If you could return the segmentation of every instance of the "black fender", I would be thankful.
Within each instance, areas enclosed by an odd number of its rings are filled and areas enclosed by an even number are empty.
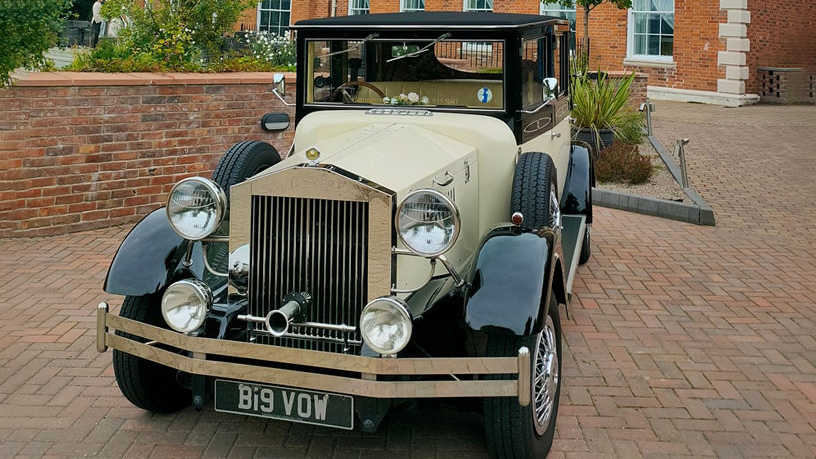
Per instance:
[[[104,291],[113,294],[132,296],[140,296],[158,293],[174,280],[183,277],[192,277],[203,278],[203,259],[201,255],[201,245],[185,239],[180,236],[171,228],[164,208],[160,208],[149,214],[132,229],[120,246],[109,268],[105,282]],[[189,269],[184,267],[182,262],[189,244],[195,244],[193,254],[193,264]]]
[[[587,224],[592,224],[592,205],[591,190],[595,183],[593,161],[588,147],[582,142],[571,144],[570,160],[565,184],[561,200],[561,211],[565,214],[580,214],[585,215]]]
[[[511,226],[495,229],[488,234],[482,245],[475,263],[471,280],[465,296],[465,322],[472,330],[483,331],[490,327],[508,330],[519,336],[533,335],[542,329],[549,308],[549,296],[553,286],[554,263],[557,259],[552,231],[547,230],[534,232]]]

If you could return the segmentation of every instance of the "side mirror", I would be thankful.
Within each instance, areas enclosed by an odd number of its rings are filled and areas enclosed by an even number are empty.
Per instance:
[[[557,89],[558,85],[558,81],[556,78],[548,77],[549,78],[544,78],[543,82],[544,88],[543,87],[545,99],[549,99],[555,96]]]
[[[277,86],[273,90],[281,95],[285,95],[285,77],[283,73],[275,73],[273,76],[273,84]]]
[[[275,73],[273,76],[273,84],[276,85],[272,90],[272,91],[285,106],[291,106],[295,104],[293,104],[286,101],[283,96],[285,95],[285,77],[283,73]]]

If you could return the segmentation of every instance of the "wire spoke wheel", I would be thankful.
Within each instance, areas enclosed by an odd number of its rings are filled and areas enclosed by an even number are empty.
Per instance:
[[[549,314],[544,328],[538,337],[533,364],[534,371],[533,388],[534,404],[533,415],[536,432],[539,436],[544,435],[552,419],[558,386],[560,381],[559,364],[557,351],[555,327]]]

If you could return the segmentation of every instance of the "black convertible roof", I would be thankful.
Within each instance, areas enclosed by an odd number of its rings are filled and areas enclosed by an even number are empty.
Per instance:
[[[549,22],[559,18],[529,14],[518,14],[483,12],[410,12],[408,13],[395,13],[342,16],[304,20],[298,22],[292,27],[296,29],[317,28],[376,28],[385,27],[390,28],[413,27],[466,28],[515,28]]]

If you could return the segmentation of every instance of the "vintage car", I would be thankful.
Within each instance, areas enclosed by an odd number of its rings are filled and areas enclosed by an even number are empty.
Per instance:
[[[222,157],[212,178],[190,177],[175,184],[164,207],[145,217],[124,240],[109,269],[104,291],[126,296],[117,316],[103,302],[98,309],[98,349],[113,348],[114,375],[123,395],[135,405],[152,412],[172,412],[190,404],[199,409],[212,404],[217,411],[374,432],[391,407],[428,398],[482,401],[488,450],[496,457],[543,457],[552,445],[561,386],[561,305],[567,306],[576,267],[590,257],[592,161],[586,147],[571,142],[569,118],[569,27],[565,20],[538,15],[424,12],[312,19],[295,24],[298,59],[294,143],[285,160],[266,142],[244,140]],[[286,114],[267,115],[270,125],[287,126]]]

